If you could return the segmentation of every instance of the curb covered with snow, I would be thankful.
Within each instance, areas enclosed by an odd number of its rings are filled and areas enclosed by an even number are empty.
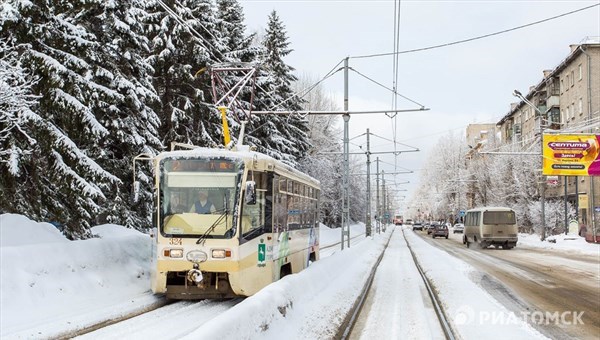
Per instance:
[[[591,255],[600,256],[600,244],[587,243],[584,238],[577,235],[567,235],[563,234],[550,236],[545,241],[541,241],[539,235],[533,234],[528,234],[520,233],[518,236],[518,246],[556,250],[558,250],[576,254]],[[550,242],[550,240],[554,240],[555,242]]]

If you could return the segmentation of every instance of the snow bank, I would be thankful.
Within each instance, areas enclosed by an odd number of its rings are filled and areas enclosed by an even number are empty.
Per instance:
[[[54,243],[69,242],[59,230],[52,224],[43,222],[41,223],[35,222],[22,215],[10,214],[2,214],[0,217],[0,247],[10,247],[33,244],[41,244]]]
[[[127,307],[114,308],[125,301],[130,304],[139,296],[149,304],[155,299],[149,292],[149,270],[151,251],[151,239],[147,235],[115,225],[105,225],[93,228],[92,232],[101,238],[78,241],[69,241],[51,224],[32,221],[23,216],[6,214],[0,216],[0,227],[2,234],[0,286],[0,313],[1,317],[0,338],[48,338],[60,333],[64,330],[81,328],[100,320],[118,316],[128,311]]]
[[[587,243],[584,238],[577,235],[567,235],[563,234],[550,236],[545,241],[541,241],[540,236],[536,234],[528,234],[520,233],[518,236],[518,246],[566,251],[568,252],[589,255],[600,255],[600,244]],[[548,242],[555,239],[556,243]]]
[[[253,296],[248,298],[228,311],[211,320],[184,339],[196,339],[200,338],[213,339],[219,338],[230,339],[281,339],[284,333],[286,338],[300,338],[313,339],[333,337],[347,312],[352,306],[377,259],[383,250],[385,241],[391,236],[389,232],[369,238],[332,256],[317,261],[307,269],[297,274],[290,275],[268,286]],[[333,323],[322,315],[333,315],[338,317]],[[329,232],[321,226],[322,238]],[[340,237],[339,229],[334,229],[337,233],[336,238]]]

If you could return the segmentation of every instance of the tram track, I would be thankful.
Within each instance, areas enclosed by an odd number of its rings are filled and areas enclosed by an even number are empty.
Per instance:
[[[435,311],[441,326],[444,332],[446,339],[451,340],[455,340],[456,338],[453,330],[449,323],[444,310],[440,301],[439,297],[436,292],[433,288],[433,285],[425,274],[413,250],[408,241],[404,235],[405,229],[402,229],[403,236],[407,246],[410,252],[415,264],[424,283],[432,302],[434,306]]]
[[[161,302],[138,311],[119,318],[103,321],[82,329],[62,334],[53,339],[69,339],[77,337],[79,339],[119,339],[135,337],[140,338],[148,338],[177,339],[190,333],[203,325],[197,320],[204,320],[205,322],[222,313],[244,300],[243,298],[220,300],[204,300],[200,301],[178,300],[165,299]]]
[[[380,263],[384,257],[393,234],[398,229],[394,229],[386,243],[384,248],[372,269],[364,285],[360,295],[357,298],[352,309],[348,312],[337,333],[334,339],[348,339],[356,325],[372,287],[374,279],[379,268]],[[445,338],[449,340],[457,339],[453,330],[446,316],[441,303],[431,283],[425,274],[403,233],[403,239],[411,255],[413,261],[419,273],[431,302],[433,306],[442,331]]]
[[[121,316],[108,319],[74,330],[62,333],[52,337],[49,339],[69,339],[87,334],[106,327],[123,322],[130,319],[134,318],[143,314],[148,313],[163,307],[170,304],[174,303],[175,301],[164,298],[156,302],[144,307]]]

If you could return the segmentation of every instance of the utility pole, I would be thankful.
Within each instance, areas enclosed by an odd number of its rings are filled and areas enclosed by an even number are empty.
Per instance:
[[[568,192],[568,185],[567,181],[568,177],[567,176],[563,176],[564,184],[564,204],[565,224],[565,236],[566,234],[567,236],[569,227],[568,216],[567,217],[568,211],[567,206],[568,202],[567,198]]]
[[[382,206],[383,220],[383,224],[381,229],[385,229],[385,225],[387,222],[386,214],[386,210],[387,204],[386,205],[387,199],[387,194],[385,184],[385,173],[382,169],[382,190],[383,202]]]
[[[380,204],[379,183],[379,157],[376,158],[377,166],[376,187],[377,192],[376,195],[376,213],[378,217],[376,220],[376,232],[379,233],[380,227],[381,214],[380,209]]]
[[[518,90],[514,90],[513,95],[519,98],[528,105],[535,110],[539,114],[540,120],[540,140],[541,162],[541,175],[540,192],[541,208],[542,228],[542,232],[541,239],[543,242],[546,238],[546,232],[545,209],[545,191],[546,179],[543,173],[543,162],[544,158],[543,153],[544,144],[543,140],[544,126],[544,116],[542,112],[532,103],[523,96]]]
[[[367,196],[366,219],[366,236],[371,236],[372,227],[371,224],[371,201],[370,178],[370,148],[369,129],[367,129]]]
[[[344,250],[344,237],[346,237],[348,249],[350,246],[349,213],[349,126],[348,128],[350,116],[348,113],[348,56],[344,60],[344,111],[347,112],[343,115],[344,125],[344,141],[343,145],[344,157],[343,167],[344,169],[343,173],[342,206],[342,224],[341,249]]]

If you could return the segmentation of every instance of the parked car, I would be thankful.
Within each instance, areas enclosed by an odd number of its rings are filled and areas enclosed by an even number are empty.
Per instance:
[[[416,222],[412,225],[412,229],[413,231],[416,230],[423,230],[423,225],[421,223],[417,222]]]
[[[432,238],[434,238],[437,236],[445,237],[447,240],[448,236],[448,229],[446,225],[435,225],[433,229],[432,230]]]
[[[462,223],[456,223],[453,228],[453,233],[463,233],[464,231],[464,224]]]

